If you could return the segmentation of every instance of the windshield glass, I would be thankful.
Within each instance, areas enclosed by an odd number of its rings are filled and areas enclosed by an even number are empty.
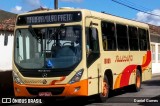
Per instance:
[[[81,35],[81,27],[79,26],[62,26],[58,27],[40,28],[32,28],[31,26],[27,29],[18,29],[16,30],[15,41],[15,64],[24,69],[51,69],[68,68],[73,66],[77,64],[81,61],[82,53],[82,45],[81,40],[82,42]]]

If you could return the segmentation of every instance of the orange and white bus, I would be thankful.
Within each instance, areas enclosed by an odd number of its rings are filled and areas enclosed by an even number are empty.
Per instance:
[[[141,87],[141,82],[147,80],[151,79],[152,74],[151,69],[151,56],[150,45],[149,26],[146,24],[122,18],[103,13],[83,9],[61,8],[63,9],[32,12],[18,15],[15,28],[14,48],[13,57],[13,70],[14,90],[15,96],[62,96],[66,97],[73,96],[89,96],[93,95],[103,102],[108,98],[109,91],[131,85],[135,91],[139,91]]]

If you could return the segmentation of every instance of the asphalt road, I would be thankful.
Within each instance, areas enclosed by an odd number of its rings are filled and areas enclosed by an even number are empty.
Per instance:
[[[134,92],[128,88],[130,88],[131,87],[122,88],[124,89],[119,89],[113,92],[113,95],[108,99],[106,103],[95,103],[97,102],[93,99],[89,98],[72,98],[62,99],[54,101],[54,98],[47,98],[47,100],[45,99],[37,99],[42,101],[38,101],[43,103],[33,103],[27,104],[27,103],[21,104],[4,104],[0,103],[0,106],[118,106],[116,105],[121,106],[160,106],[160,74],[156,74],[158,75],[153,75],[152,79],[148,81],[142,83],[142,87],[140,92]],[[28,103],[29,98],[26,99]],[[25,98],[22,99],[25,101]]]

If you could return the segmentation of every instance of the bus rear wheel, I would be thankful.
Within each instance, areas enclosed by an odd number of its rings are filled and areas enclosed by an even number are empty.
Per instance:
[[[141,87],[142,78],[139,70],[137,68],[136,73],[135,84],[133,86],[133,90],[137,92],[140,91]]]

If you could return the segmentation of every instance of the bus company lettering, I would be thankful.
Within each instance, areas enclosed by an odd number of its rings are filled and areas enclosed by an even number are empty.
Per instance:
[[[118,56],[117,54],[115,62],[126,62],[133,61],[133,55],[126,55]]]

